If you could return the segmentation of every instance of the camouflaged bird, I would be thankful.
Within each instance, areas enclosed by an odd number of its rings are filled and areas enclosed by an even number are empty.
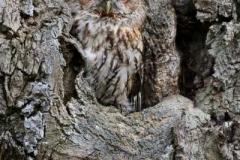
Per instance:
[[[96,97],[101,104],[106,105],[113,105],[115,106],[124,113],[128,113],[141,110],[141,89],[143,77],[143,49],[142,30],[146,16],[146,12],[143,0],[78,0],[78,6],[70,1],[67,2],[72,10],[73,20],[72,35],[78,39],[82,46],[86,60],[86,67],[85,69],[87,74],[86,79],[93,88],[95,92]]]

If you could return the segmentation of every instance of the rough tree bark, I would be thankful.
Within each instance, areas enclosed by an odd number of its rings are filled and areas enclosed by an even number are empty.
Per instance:
[[[144,104],[147,108],[142,111],[123,117],[115,107],[104,107],[98,103],[89,85],[83,78],[84,58],[80,56],[81,48],[77,42],[69,33],[71,26],[71,10],[62,0],[0,0],[0,121],[0,160],[49,159],[59,160],[72,159],[122,159],[199,160],[240,160],[240,64],[240,0],[171,0],[150,0],[146,1],[148,12],[144,33],[145,55]]]

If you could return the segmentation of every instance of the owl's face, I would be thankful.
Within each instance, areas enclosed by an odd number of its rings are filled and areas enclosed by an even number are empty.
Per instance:
[[[117,14],[126,15],[130,14],[135,11],[138,6],[141,2],[141,0],[79,0],[79,2],[83,10],[93,11],[97,11],[102,13],[103,12],[109,14],[107,13]]]

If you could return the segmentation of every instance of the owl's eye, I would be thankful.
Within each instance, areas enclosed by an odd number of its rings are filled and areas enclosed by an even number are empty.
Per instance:
[[[126,7],[128,9],[132,10],[131,11],[135,10],[135,9],[137,5],[136,6],[137,3],[133,0],[120,0],[120,3],[121,1],[125,8]]]
[[[80,4],[83,5],[84,5],[90,2],[92,0],[79,0]]]

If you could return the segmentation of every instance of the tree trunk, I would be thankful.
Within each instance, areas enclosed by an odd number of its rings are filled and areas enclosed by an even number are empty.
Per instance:
[[[199,160],[240,160],[240,58],[240,0],[171,0],[146,0],[147,17],[143,34],[145,50],[144,64],[143,103],[145,110],[124,116],[114,106],[106,107],[98,103],[91,88],[84,78],[84,57],[81,57],[81,44],[69,34],[72,25],[70,8],[61,0],[0,0],[0,121],[0,160],[49,159],[53,160],[78,159],[122,159]]]

